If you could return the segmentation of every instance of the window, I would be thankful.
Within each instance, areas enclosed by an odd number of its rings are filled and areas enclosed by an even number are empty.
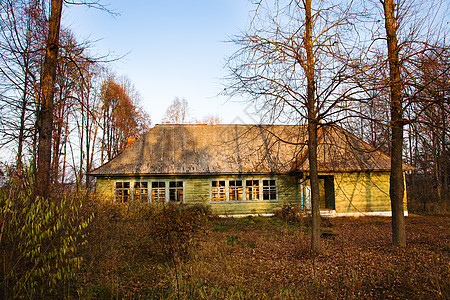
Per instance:
[[[169,200],[173,202],[183,203],[183,181],[172,181],[170,182],[169,183]]]
[[[263,200],[276,200],[277,198],[277,192],[276,181],[274,180],[263,180]]]
[[[242,180],[230,180],[229,183],[229,200],[232,201],[242,201],[243,199],[243,189]]]
[[[134,199],[132,199],[136,202],[148,202],[148,182],[134,182]]]
[[[211,200],[214,201],[225,201],[227,200],[226,193],[225,182],[224,180],[222,181],[212,181],[212,191]]]
[[[116,181],[114,184],[114,191],[115,201],[123,203],[127,203],[131,201],[138,203],[142,203],[149,202],[149,198],[151,195],[151,203],[165,203],[169,201],[177,203],[184,203],[184,181],[134,181]]]
[[[237,201],[277,201],[277,179],[262,179],[240,180],[236,180],[211,180],[211,202]]]
[[[246,180],[246,199],[249,200],[259,200],[259,180]]]
[[[164,182],[152,182],[152,202],[157,202],[164,203],[166,199],[166,183]]]
[[[116,182],[115,189],[115,199],[116,201],[125,203],[129,201],[130,195],[130,182]]]

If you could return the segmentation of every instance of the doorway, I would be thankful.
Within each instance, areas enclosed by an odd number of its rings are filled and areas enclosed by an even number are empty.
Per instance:
[[[321,206],[326,209],[335,210],[335,197],[334,180],[334,176],[332,175],[322,175],[320,176],[319,177],[319,185],[321,190],[322,188],[322,191],[320,191],[321,197]]]

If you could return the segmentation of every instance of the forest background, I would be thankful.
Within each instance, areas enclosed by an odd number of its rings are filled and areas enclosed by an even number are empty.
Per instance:
[[[318,204],[317,167],[317,129],[322,126],[341,126],[379,150],[391,156],[391,189],[393,244],[402,247],[406,246],[405,225],[403,211],[403,179],[402,160],[416,168],[406,174],[408,211],[446,214],[448,210],[449,176],[450,49],[446,37],[449,31],[449,1],[319,1],[257,1],[250,15],[250,26],[229,40],[236,51],[226,59],[223,96],[243,98],[258,114],[258,123],[308,124],[308,145],[313,209],[311,225],[311,249],[320,254],[321,232]],[[71,5],[81,5],[115,15],[99,1],[72,1],[4,0],[0,8],[0,143],[1,149],[0,246],[3,253],[0,292],[15,297],[45,293],[45,286],[55,287],[61,279],[67,280],[79,268],[82,258],[75,253],[87,240],[84,231],[98,211],[78,216],[95,185],[89,172],[114,158],[124,150],[130,137],[138,138],[152,127],[151,118],[142,105],[142,98],[130,80],[112,72],[109,66],[121,57],[92,55],[92,41],[80,40],[70,28],[61,25],[62,11]],[[221,117],[213,114],[198,118],[189,115],[189,104],[185,98],[176,98],[170,103],[163,103],[167,110],[161,121],[167,123],[221,123]],[[193,214],[189,211],[184,215],[191,220],[166,229],[167,236],[160,236],[170,213],[181,214],[177,211],[150,212],[156,222],[160,216],[163,221],[152,227],[154,239],[171,237],[172,232],[194,232],[204,208]],[[190,236],[181,235],[170,241],[174,246],[181,239],[189,240]],[[174,255],[170,248],[166,256]]]
[[[110,160],[124,149],[129,137],[138,137],[152,127],[150,113],[144,108],[142,96],[125,74],[114,74],[111,67],[121,58],[106,55],[94,57],[92,49],[95,42],[85,40],[79,41],[75,32],[70,28],[62,27],[60,37],[60,49],[56,73],[51,148],[51,183],[55,186],[67,186],[76,190],[92,188],[92,184],[86,175],[94,168]],[[448,47],[444,38],[449,26],[444,13],[448,10],[448,2],[433,2],[433,11],[437,13],[427,26],[418,28],[411,15],[416,19],[428,17],[417,13],[424,4],[419,1],[397,12],[404,28],[400,41],[405,53],[402,73],[407,99],[403,105],[405,119],[403,153],[403,161],[415,167],[406,177],[412,205],[420,206],[425,209],[434,202],[444,200],[448,198],[449,150],[448,114],[449,110],[449,58]],[[4,179],[8,168],[20,175],[24,167],[36,170],[38,147],[37,118],[42,100],[41,82],[49,17],[48,3],[39,1],[3,1],[1,18],[0,89],[0,121],[1,171]],[[382,39],[383,35],[371,24],[372,38],[367,38],[368,21],[356,23],[357,19],[350,19],[358,25],[357,32],[366,32],[365,40],[359,40],[358,50],[352,46],[353,56],[359,56],[362,60],[353,62],[364,66],[365,83],[359,82],[357,96],[348,96],[352,101],[342,101],[321,117],[329,123],[339,124],[378,149],[390,155],[390,138],[389,91],[386,87],[387,67],[382,47],[364,48],[368,40]],[[192,122],[212,124],[222,122],[223,116],[212,114],[197,117],[190,115],[188,100],[176,98],[172,103],[165,103],[166,112],[161,121],[180,123]],[[258,118],[253,115],[249,119],[258,122],[304,123],[305,115],[295,115],[283,105],[277,105],[279,119],[274,117],[273,110],[266,108],[270,101],[260,102],[246,95],[252,111],[258,111]],[[81,2],[87,9],[100,11],[107,16],[121,18],[100,2]],[[223,95],[244,98],[245,90],[233,91],[233,80],[231,76],[224,80],[225,91]],[[235,56],[230,56],[227,66],[232,76],[238,60]],[[340,85],[336,92],[343,94],[354,87]],[[433,40],[428,33],[430,25],[436,26],[433,30],[439,33]],[[237,35],[231,42],[238,48],[240,42]],[[353,83],[349,72],[340,74]],[[259,11],[251,9],[248,16],[256,16]],[[371,20],[378,25],[379,21],[375,12]],[[413,42],[424,46],[417,48],[409,47]],[[408,36],[408,31],[415,31],[415,36]],[[66,7],[74,6],[67,1]],[[367,61],[362,63],[364,56]]]

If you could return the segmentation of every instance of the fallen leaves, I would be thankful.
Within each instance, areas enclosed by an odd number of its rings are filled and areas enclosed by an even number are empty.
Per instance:
[[[199,238],[197,246],[187,259],[180,261],[180,298],[205,299],[299,299],[337,299],[341,298],[360,299],[444,299],[450,298],[450,267],[448,263],[450,216],[406,218],[407,232],[407,245],[404,249],[391,246],[391,224],[389,218],[342,218],[330,219],[328,225],[333,238],[322,238],[322,251],[319,255],[310,251],[310,235],[305,227],[286,223],[273,218],[231,219],[211,220],[204,235]],[[141,225],[128,224],[127,226],[110,226],[115,229],[128,228],[126,233],[108,235],[115,238],[114,248],[104,247],[104,253],[92,256],[97,259],[88,274],[79,274],[89,279],[82,290],[91,291],[93,286],[101,286],[103,290],[110,286],[114,287],[113,291],[120,296],[136,298],[176,298],[173,270],[168,262],[155,260],[148,251],[138,248],[149,244],[133,234],[142,234]],[[107,274],[106,277],[118,281],[115,285],[105,282],[101,274]],[[92,292],[87,297],[99,296]],[[95,269],[103,271],[96,274]]]

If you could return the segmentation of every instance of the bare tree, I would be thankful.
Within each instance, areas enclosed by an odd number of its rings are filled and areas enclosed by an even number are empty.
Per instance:
[[[430,166],[435,179],[436,192],[439,200],[443,200],[448,199],[449,182],[448,178],[449,174],[450,148],[450,132],[449,128],[450,120],[450,51],[450,47],[438,56],[425,56],[421,67],[422,77],[425,84],[425,87],[419,96],[419,112],[423,112],[418,115],[419,120],[417,128],[422,133],[415,135],[422,140],[422,151],[426,154],[421,157],[431,157]]]
[[[17,174],[30,156],[29,162],[33,167],[31,171],[38,169],[35,185],[37,195],[47,196],[52,183],[64,183],[68,179],[77,181],[77,187],[81,187],[84,173],[90,171],[99,152],[99,137],[103,133],[100,122],[102,114],[100,73],[98,67],[103,58],[91,58],[86,51],[91,44],[87,41],[79,43],[69,29],[60,29],[62,4],[74,4],[85,5],[110,12],[97,1],[67,1],[7,0],[0,3],[0,132],[2,151],[7,145],[16,156]],[[139,103],[140,97],[130,82],[123,80],[119,87],[129,99],[115,113],[122,116],[129,113],[134,116],[130,122],[139,124],[131,134],[138,137],[149,127],[150,119]],[[47,4],[50,9],[50,19],[46,16]],[[39,156],[37,169],[35,165],[37,151]],[[125,122],[117,117],[116,122]]]
[[[444,38],[449,29],[445,19],[448,15],[448,9],[440,0],[422,1],[412,1],[376,0],[374,1],[361,1],[358,6],[361,13],[357,29],[361,37],[359,46],[361,58],[358,63],[352,66],[356,71],[358,75],[353,77],[354,83],[360,88],[362,92],[357,99],[359,103],[346,112],[347,117],[355,122],[351,127],[355,129],[355,133],[364,136],[368,131],[374,146],[384,151],[391,156],[391,167],[390,190],[392,217],[392,229],[393,245],[404,246],[406,242],[405,234],[404,203],[405,196],[404,191],[405,182],[403,169],[404,143],[404,130],[406,125],[413,128],[418,120],[417,116],[423,112],[417,105],[419,96],[424,89],[444,73],[424,81],[420,71],[422,56],[431,57],[441,55],[443,49],[447,48]],[[409,135],[410,144],[413,137]],[[359,128],[365,125],[370,125],[365,128]],[[430,102],[424,105],[429,106]]]
[[[412,121],[407,126],[406,136],[408,149],[409,163],[417,168],[408,177],[410,181],[410,188],[408,195],[413,208],[427,210],[429,205],[433,202],[442,204],[441,208],[445,209],[445,203],[448,196],[449,185],[448,181],[450,132],[448,128],[450,121],[450,104],[449,100],[450,94],[449,72],[450,68],[450,49],[443,49],[443,51],[429,55],[422,55],[418,65],[417,81],[421,89],[414,98],[411,104],[406,111],[407,119]]]
[[[0,99],[1,115],[4,121],[0,125],[1,147],[7,147],[11,144],[16,146],[16,173],[20,176],[27,146],[34,134],[36,109],[35,104],[39,97],[36,75],[40,73],[43,43],[43,18],[44,14],[41,6],[33,1],[5,1],[1,3],[0,28],[1,39],[0,46],[0,62],[1,94]]]
[[[308,151],[309,155],[312,209],[313,218],[311,247],[315,251],[320,251],[320,231],[319,186],[317,160],[317,131],[322,125],[336,122],[340,117],[338,104],[348,99],[359,89],[346,85],[352,46],[345,43],[355,40],[346,39],[345,34],[351,29],[349,3],[341,2],[337,4],[327,1],[313,4],[311,0],[304,1],[274,1],[273,6],[260,2],[249,30],[232,40],[241,48],[227,60],[231,76],[227,78],[229,83],[225,92],[229,95],[242,94],[250,95],[252,101],[260,105],[261,111],[265,113],[265,118],[270,120],[289,121],[295,120],[296,124],[308,123]]]
[[[189,116],[189,106],[187,100],[183,98],[181,99],[177,97],[176,97],[169,106],[166,111],[162,119],[162,123],[179,124],[185,124],[189,122],[188,120]]]
[[[395,13],[394,0],[385,0],[383,4],[385,19],[385,26],[387,38],[388,56],[390,74],[389,75],[390,96],[391,144],[391,159],[390,192],[392,216],[393,244],[399,246],[406,246],[406,241],[403,200],[404,196],[403,164],[403,127],[404,123],[403,116],[402,83],[400,72],[399,48],[397,38],[397,27]]]
[[[36,140],[36,123],[37,113],[42,100],[41,77],[45,51],[45,40],[48,35],[48,24],[41,2],[33,0],[3,1],[1,8],[2,12],[0,21],[2,38],[0,56],[0,74],[2,85],[2,92],[0,101],[5,122],[0,126],[1,142],[2,146],[10,146],[12,153],[16,148],[16,169],[19,176],[23,165],[29,156],[29,162],[33,163],[36,159],[35,155],[37,147]],[[62,38],[59,42],[59,47],[63,53],[58,58],[55,79],[54,107],[51,143],[52,160],[50,175],[52,182],[58,179],[60,156],[61,152],[67,153],[60,148],[66,146],[69,131],[68,124],[70,114],[74,113],[72,104],[77,101],[74,97],[77,86],[83,84],[83,78],[86,77],[83,64],[91,64],[91,59],[86,57],[84,53],[89,44],[85,43],[77,43],[70,30],[64,29],[61,33]]]
[[[441,21],[434,21],[436,16],[429,14],[433,12],[438,15],[442,13],[439,2],[431,1],[426,3],[418,1],[408,3],[401,1],[385,0],[381,1],[387,42],[387,59],[389,68],[388,85],[390,92],[389,105],[390,109],[391,147],[390,145],[391,163],[390,192],[392,215],[392,236],[394,245],[404,247],[406,243],[404,208],[404,188],[403,167],[404,125],[411,121],[406,121],[404,111],[410,106],[418,91],[429,85],[432,81],[424,82],[417,86],[416,64],[421,55],[429,55],[436,52],[438,45],[448,29]],[[407,18],[412,15],[415,19]]]
[[[94,75],[94,68],[98,62],[87,55],[88,43],[79,43],[68,29],[61,30],[60,47],[60,56],[58,60],[57,74],[55,86],[56,93],[54,101],[55,105],[54,114],[52,162],[52,170],[51,174],[53,183],[64,182],[64,176],[59,175],[65,175],[66,158],[67,159],[66,153],[67,143],[71,142],[69,136],[73,131],[70,123],[73,119],[77,125],[78,132],[81,136],[81,145],[79,145],[80,152],[79,157],[81,166],[83,165],[85,157],[83,145],[83,135],[86,129],[86,124],[82,123],[88,114],[86,107],[86,98],[90,92],[89,82]],[[77,115],[81,115],[81,124],[78,123]],[[80,170],[76,173],[82,173]],[[82,174],[76,177],[82,177]]]
[[[101,105],[101,98],[96,91],[101,89],[97,87],[99,80],[99,69],[97,65],[90,64],[84,78],[84,84],[77,91],[78,104],[75,109],[78,107],[78,111],[82,113],[77,116],[82,118],[79,122],[77,119],[77,124],[81,123],[81,127],[77,127],[80,149],[80,169],[82,171],[83,162],[81,158],[85,159],[85,167],[84,171],[85,179],[85,186],[87,190],[90,190],[91,184],[91,179],[88,175],[94,166],[96,148],[96,144],[100,129]],[[81,180],[76,181],[80,182]]]
[[[193,122],[197,124],[201,124],[214,125],[221,124],[222,122],[221,118],[218,116],[216,116],[211,114],[195,121]]]

